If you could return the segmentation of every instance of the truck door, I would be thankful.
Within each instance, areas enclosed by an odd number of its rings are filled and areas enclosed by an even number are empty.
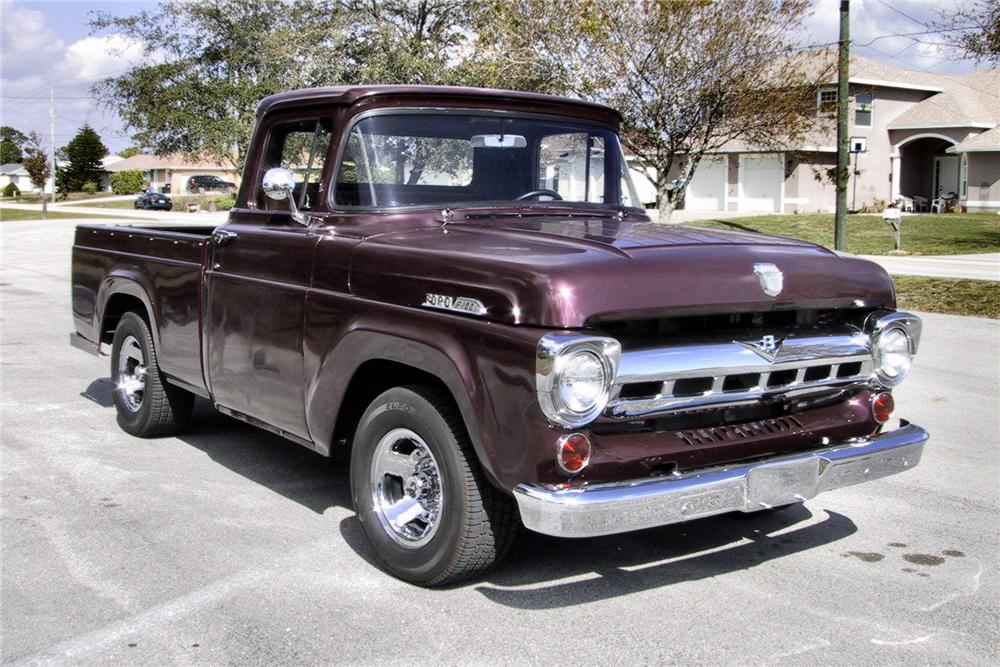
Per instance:
[[[281,120],[257,131],[268,132],[257,170],[246,168],[245,176],[256,180],[243,190],[250,199],[245,207],[232,211],[229,222],[213,234],[213,251],[206,274],[206,368],[212,397],[221,408],[269,425],[285,433],[308,439],[304,406],[303,329],[306,296],[311,280],[317,235],[291,218],[287,203],[271,201],[261,193],[259,180],[268,167],[283,166],[296,173],[295,197],[301,211],[324,209],[320,200],[331,127],[330,119],[313,117]]]

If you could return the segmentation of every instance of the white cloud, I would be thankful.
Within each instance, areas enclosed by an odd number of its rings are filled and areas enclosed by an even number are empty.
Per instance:
[[[76,41],[66,48],[61,62],[58,67],[67,78],[94,80],[119,73],[128,67],[142,55],[142,42],[120,34],[111,34],[104,36],[92,36]]]
[[[0,56],[3,62],[2,69],[3,80],[24,78],[32,75],[60,56],[64,46],[52,29],[47,26],[42,12],[27,9],[14,5],[2,4],[0,8]]]
[[[112,151],[130,144],[115,114],[97,106],[90,94],[90,87],[100,79],[121,73],[142,57],[142,43],[121,34],[88,36],[68,44],[64,43],[48,24],[44,12],[4,3],[0,7],[0,58],[0,124],[9,125],[26,132],[35,131],[47,142],[49,138],[49,83],[55,84],[56,110],[56,147],[64,146],[85,122],[94,127]]]
[[[960,54],[945,43],[940,34],[913,34],[929,32],[942,15],[955,10],[955,0],[884,0],[856,0],[850,4],[851,18],[851,38],[855,51],[859,54],[895,67],[926,70],[947,73],[965,71],[973,68],[974,64],[960,59]],[[805,22],[802,43],[835,45],[839,37],[839,0],[814,0],[810,15]]]

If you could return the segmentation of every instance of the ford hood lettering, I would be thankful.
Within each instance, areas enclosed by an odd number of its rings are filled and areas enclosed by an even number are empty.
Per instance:
[[[481,316],[486,314],[486,308],[484,304],[477,299],[466,297],[453,297],[439,294],[427,293],[422,306],[474,315]]]

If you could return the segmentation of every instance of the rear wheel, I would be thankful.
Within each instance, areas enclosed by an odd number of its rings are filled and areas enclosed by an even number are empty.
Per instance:
[[[351,483],[354,506],[367,539],[381,565],[392,574],[411,583],[428,586],[446,585],[483,572],[499,561],[507,551],[519,523],[513,500],[491,485],[481,472],[461,417],[449,398],[423,386],[392,388],[376,398],[363,415],[355,435],[351,458]]]
[[[170,435],[181,431],[188,423],[193,406],[194,398],[193,394],[168,383],[160,371],[149,327],[141,317],[133,312],[127,312],[121,317],[115,332],[111,353],[111,375],[114,386],[113,396],[118,422],[122,429],[135,436],[146,437]]]

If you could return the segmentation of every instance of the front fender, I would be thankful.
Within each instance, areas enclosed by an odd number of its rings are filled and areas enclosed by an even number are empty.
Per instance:
[[[381,325],[359,324],[343,336],[322,362],[306,393],[306,413],[307,425],[317,451],[326,455],[332,450],[335,425],[350,382],[359,368],[366,362],[380,360],[399,363],[431,374],[444,383],[452,395],[461,413],[477,455],[488,476],[496,483],[492,461],[483,444],[478,414],[484,408],[482,392],[477,384],[473,365],[468,358],[465,349],[452,340],[437,338],[433,341],[414,339],[412,330],[403,334],[385,333]]]

